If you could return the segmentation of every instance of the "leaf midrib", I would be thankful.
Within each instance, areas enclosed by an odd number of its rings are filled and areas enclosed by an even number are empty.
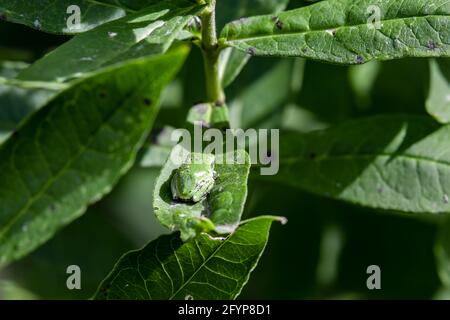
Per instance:
[[[309,33],[324,32],[328,31],[349,28],[357,28],[368,25],[368,23],[361,24],[357,24],[345,25],[320,29],[309,30],[299,31],[283,31],[276,33],[269,34],[257,35],[250,37],[243,37],[227,38],[227,32],[220,38],[225,39],[226,43],[231,43],[248,41],[257,40],[268,38],[275,38],[294,35],[301,35]],[[440,15],[434,14],[432,15],[422,15],[409,17],[381,20],[381,22],[391,22],[404,21],[410,19],[424,19],[438,17],[450,17],[450,15]]]
[[[181,290],[185,288],[201,269],[203,269],[209,261],[211,259],[218,253],[221,249],[230,239],[233,235],[234,234],[231,234],[227,236],[225,240],[223,240],[221,244],[206,258],[194,273],[175,291],[169,298],[169,300],[171,300],[177,295],[181,292]],[[201,253],[200,256],[202,256]],[[192,240],[195,241],[197,240]]]

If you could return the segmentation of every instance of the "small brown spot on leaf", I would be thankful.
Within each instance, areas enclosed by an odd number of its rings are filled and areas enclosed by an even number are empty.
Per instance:
[[[146,106],[150,106],[152,104],[152,100],[149,98],[145,98],[144,101],[143,101]]]
[[[220,100],[218,100],[215,102],[215,106],[218,107],[222,107],[224,105],[224,101]]]
[[[284,26],[284,23],[278,18],[280,17],[275,16],[273,18],[272,16],[272,21],[274,22],[276,27],[280,30],[282,30]]]
[[[317,155],[317,154],[313,152],[311,153],[310,153],[309,157],[311,157],[309,158],[313,160],[316,159]]]
[[[256,53],[256,49],[252,47],[251,47],[246,50],[247,54],[252,55],[250,56],[254,56]]]
[[[278,21],[277,21],[276,25],[278,29],[282,30],[284,26],[283,22],[280,20]]]
[[[429,41],[427,45],[427,47],[428,49],[433,50],[437,49],[437,45],[436,42],[432,41]]]

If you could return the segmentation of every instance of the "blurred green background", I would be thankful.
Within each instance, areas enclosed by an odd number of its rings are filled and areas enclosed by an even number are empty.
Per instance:
[[[284,226],[274,226],[266,252],[240,298],[263,299],[334,299],[369,298],[401,299],[410,298],[446,298],[450,296],[439,277],[440,260],[435,258],[435,243],[442,230],[448,228],[442,219],[434,220],[373,211],[318,197],[285,186],[259,181],[255,174],[250,181],[245,217],[267,214],[287,216],[289,223]],[[253,58],[238,78],[227,90],[227,97],[235,127],[280,128],[305,132],[323,128],[354,118],[383,113],[425,113],[424,108],[428,85],[428,60],[405,60],[350,67],[341,67],[297,59],[272,59]],[[87,213],[29,256],[0,271],[0,299],[82,299],[89,298],[120,256],[129,250],[138,248],[168,231],[160,226],[153,215],[151,196],[159,168],[143,168],[137,163],[110,195],[90,208]],[[163,107],[155,126],[154,135],[167,126],[182,127],[188,108],[204,98],[204,85],[201,56],[198,50],[193,49],[187,63],[176,81],[166,90],[162,103]],[[22,26],[0,22],[0,60],[32,62],[70,38],[44,34]],[[82,273],[82,289],[70,291],[66,286],[66,267],[73,264],[80,265]],[[371,264],[380,265],[382,290],[369,291],[366,286],[366,268]],[[25,104],[30,103],[31,95],[0,89],[0,116],[5,115],[1,108],[14,99]],[[292,1],[291,7],[303,5],[303,1]],[[239,17],[227,12],[226,19]]]

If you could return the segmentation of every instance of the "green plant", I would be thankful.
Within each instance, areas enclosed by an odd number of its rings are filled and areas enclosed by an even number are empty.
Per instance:
[[[137,0],[103,1],[75,0],[54,2],[49,0],[23,2],[0,0],[0,16],[7,21],[26,25],[44,32],[76,35],[31,65],[4,63],[0,71],[2,89],[16,98],[0,107],[0,128],[5,134],[0,150],[0,265],[4,266],[24,257],[53,237],[56,232],[82,215],[90,205],[104,197],[135,163],[156,167],[160,170],[153,193],[153,210],[160,223],[175,232],[158,238],[139,250],[131,251],[123,256],[95,293],[95,299],[233,299],[239,296],[264,251],[272,222],[286,219],[273,216],[260,216],[241,221],[248,192],[248,180],[255,183],[278,182],[293,193],[298,188],[318,195],[389,213],[404,213],[427,217],[450,212],[450,178],[448,146],[450,110],[450,80],[447,59],[450,55],[450,3],[446,0],[326,0],[308,5],[300,1],[291,1],[292,8],[286,9],[289,1],[248,0],[241,8],[243,13],[252,17],[228,22],[239,15],[229,0]],[[172,144],[162,142],[163,134],[159,134],[155,143],[146,142],[155,120],[162,127],[169,124],[183,126],[189,131],[217,128],[224,136],[226,128],[282,128],[279,150],[273,146],[272,153],[279,157],[279,174],[259,177],[260,166],[251,166],[253,160],[242,147],[226,155],[243,161],[230,164],[217,161],[192,167],[174,163],[171,156],[179,150]],[[382,113],[382,109],[372,110],[374,81],[380,71],[380,62],[403,58],[440,58],[430,60],[430,89],[425,108],[432,117],[405,109],[394,115],[398,104],[386,115],[359,117]],[[188,110],[163,109],[157,118],[161,92],[169,87],[185,65],[179,78],[186,92],[182,104],[192,106],[194,93],[204,83],[203,101]],[[321,64],[316,65],[316,79],[303,79],[305,59],[353,67],[349,69],[354,101],[349,102],[341,66],[320,72]],[[252,58],[261,63],[268,57],[270,69],[248,66],[255,81],[238,77]],[[183,62],[196,51],[202,53],[204,80],[199,77],[201,66]],[[70,25],[67,10],[72,4],[82,11],[79,24]],[[446,266],[448,241],[439,240],[436,245],[439,259]],[[311,100],[318,108],[298,108],[298,95],[306,107]],[[17,114],[12,111],[18,104],[24,106]],[[166,99],[176,95],[173,91],[166,91]],[[29,97],[27,105],[16,97]],[[316,82],[329,83],[326,90]],[[341,119],[358,118],[341,124]],[[179,191],[187,185],[195,189]]]

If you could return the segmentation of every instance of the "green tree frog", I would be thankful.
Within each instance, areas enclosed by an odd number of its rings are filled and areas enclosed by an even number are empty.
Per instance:
[[[179,200],[187,202],[192,202],[196,203],[206,198],[212,189],[214,185],[217,174],[214,170],[214,165],[215,159],[214,155],[210,154],[192,153],[189,160],[178,168],[172,177],[171,182],[171,191],[174,200]]]

